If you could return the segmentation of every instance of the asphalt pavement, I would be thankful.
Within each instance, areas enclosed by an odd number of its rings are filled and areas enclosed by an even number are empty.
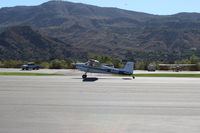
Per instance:
[[[91,74],[89,79],[82,81],[80,72],[69,71],[64,74],[68,76],[0,76],[0,133],[200,133],[200,78],[144,78],[140,77],[135,79],[128,77],[121,77]]]

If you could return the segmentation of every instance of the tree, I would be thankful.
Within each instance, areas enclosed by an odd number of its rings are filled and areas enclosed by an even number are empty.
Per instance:
[[[199,58],[196,56],[194,55],[190,57],[189,60],[191,64],[197,64],[199,62]]]
[[[50,63],[50,67],[48,68],[53,69],[60,69],[65,68],[65,61],[63,60],[54,59],[56,60],[52,60]]]
[[[41,68],[46,68],[47,70],[50,66],[51,65],[47,62],[42,62],[41,64]]]
[[[1,67],[6,68],[20,68],[22,64],[23,65],[24,64],[23,61],[15,60],[5,60],[7,61],[2,61]]]

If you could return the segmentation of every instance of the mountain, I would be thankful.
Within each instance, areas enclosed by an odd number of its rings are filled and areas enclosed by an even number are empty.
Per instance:
[[[173,15],[162,16],[130,11],[114,8],[106,8],[77,3],[58,1],[52,1],[36,6],[25,6],[6,8],[0,8],[0,31],[3,32],[8,26],[29,25],[38,29],[39,32],[60,40],[64,45],[69,44],[75,49],[79,49],[82,53],[86,53],[84,57],[91,54],[107,54],[115,57],[126,58],[143,59],[165,61],[173,61],[173,60],[185,58],[192,55],[200,56],[200,13],[181,13]],[[79,58],[83,58],[82,54]]]
[[[14,59],[23,60],[34,59],[45,60],[49,60],[57,58],[62,59],[69,57],[73,57],[75,55],[76,51],[72,46],[61,41],[55,38],[49,37],[45,35],[40,33],[36,30],[29,26],[16,26],[14,27],[10,27],[0,34],[0,59]]]

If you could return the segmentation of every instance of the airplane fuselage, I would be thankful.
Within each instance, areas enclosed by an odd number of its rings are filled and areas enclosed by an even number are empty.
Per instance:
[[[85,72],[96,73],[111,74],[118,74],[131,75],[132,73],[133,72],[129,72],[125,71],[122,69],[115,68],[102,65],[103,66],[98,67],[94,67],[90,66],[85,63],[76,63],[76,68],[80,70]]]

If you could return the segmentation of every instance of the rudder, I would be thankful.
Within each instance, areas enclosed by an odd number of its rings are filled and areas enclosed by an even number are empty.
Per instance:
[[[131,74],[133,74],[134,67],[134,63],[132,62],[127,62],[123,70]]]

